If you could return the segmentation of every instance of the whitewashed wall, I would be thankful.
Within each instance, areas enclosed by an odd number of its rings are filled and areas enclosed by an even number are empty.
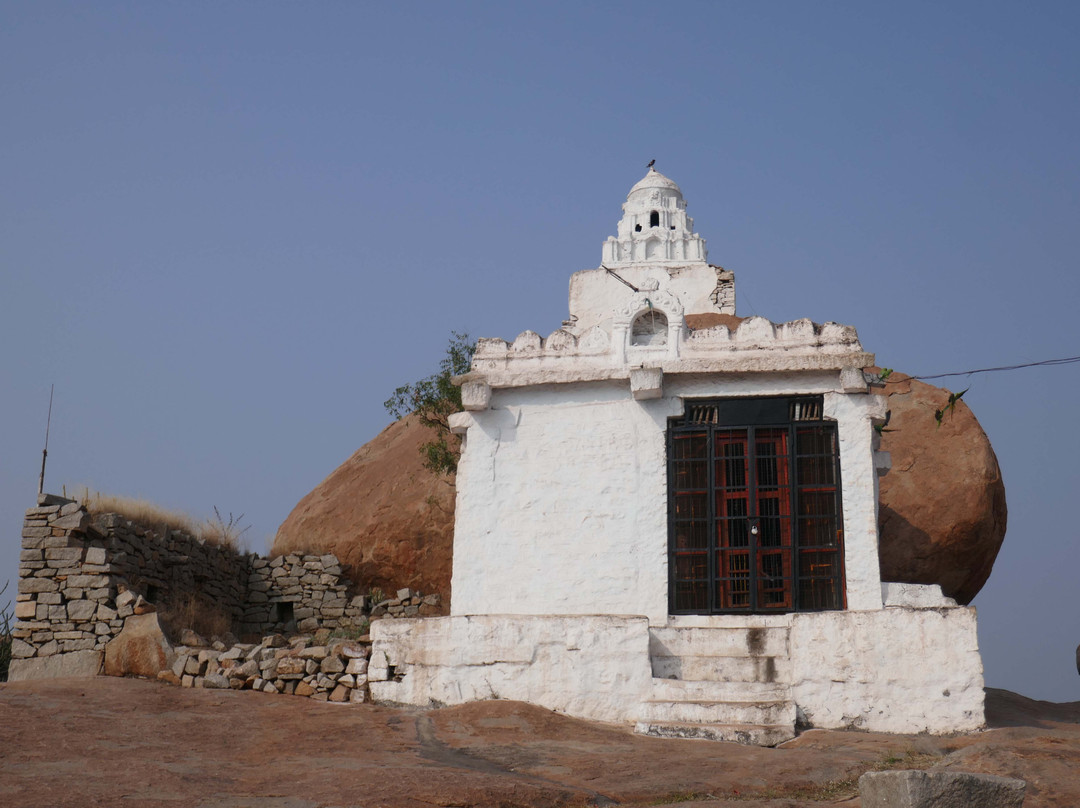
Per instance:
[[[651,692],[648,620],[639,617],[488,615],[375,621],[372,626],[373,649],[369,673],[371,693],[377,702],[421,706],[450,705],[485,699],[518,699],[577,717],[624,723],[637,721]],[[854,728],[878,732],[943,734],[976,730],[984,725],[982,665],[977,646],[975,610],[969,607],[918,609],[896,607],[868,612],[832,612],[743,617],[692,618],[703,626],[790,625],[791,697],[806,725],[821,728]],[[708,646],[698,642],[695,652],[709,654]]]
[[[977,642],[975,609],[970,607],[915,609],[894,607],[870,612],[834,612],[794,615],[789,640],[793,671],[792,696],[809,725],[825,728],[856,728],[881,732],[941,734],[976,730],[984,725],[984,691],[983,670]]]
[[[666,430],[669,416],[681,414],[682,397],[745,396],[826,393],[825,414],[838,420],[842,473],[848,608],[879,609],[882,605],[877,553],[876,480],[871,443],[871,415],[876,412],[877,396],[839,394],[838,373],[682,376],[665,376],[663,399],[634,401],[625,381],[496,390],[489,409],[472,413],[458,475],[452,596],[452,614],[606,614],[647,616],[653,624],[667,623],[667,503]]]
[[[493,699],[521,700],[581,718],[626,723],[636,721],[640,704],[651,686],[648,624],[645,618],[589,617],[491,616],[380,620],[372,624],[373,649],[369,670],[369,688],[377,702],[423,706],[460,704],[471,701]]]

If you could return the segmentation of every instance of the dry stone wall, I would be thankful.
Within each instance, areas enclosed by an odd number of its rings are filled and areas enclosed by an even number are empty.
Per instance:
[[[194,627],[183,622],[200,610],[213,613],[221,627],[220,634],[236,643],[234,634],[259,638],[272,634],[312,633],[321,630],[356,633],[372,618],[438,613],[438,602],[406,589],[374,605],[353,590],[336,555],[292,554],[270,558],[241,554],[176,530],[136,524],[116,514],[91,515],[77,502],[52,495],[40,495],[37,506],[28,510],[24,522],[12,652],[12,678],[60,675],[74,665],[82,672],[99,665],[106,646],[123,630],[127,617],[156,610],[175,632]]]

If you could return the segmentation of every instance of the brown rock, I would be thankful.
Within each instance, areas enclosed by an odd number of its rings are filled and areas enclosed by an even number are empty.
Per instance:
[[[169,669],[175,660],[175,652],[165,635],[155,612],[142,615],[132,615],[126,619],[122,631],[105,646],[104,674],[114,676],[135,675],[155,678],[160,671]]]
[[[391,592],[406,586],[428,593],[441,593],[445,605],[449,600],[455,491],[452,478],[439,477],[423,467],[419,447],[434,435],[413,416],[392,423],[358,451],[299,502],[278,530],[271,553],[277,554],[296,552],[334,553],[349,568],[352,579]]]
[[[941,585],[944,593],[963,604],[969,603],[988,578],[1005,533],[1007,512],[1000,470],[989,441],[968,407],[961,400],[938,428],[933,412],[947,404],[948,391],[894,373],[884,388],[874,388],[874,393],[887,396],[892,416],[880,448],[892,454],[892,470],[880,480],[881,567],[883,580]],[[278,530],[272,551],[276,554],[299,551],[330,551],[352,567],[351,575],[359,582],[378,586],[388,593],[404,587],[443,595],[441,606],[421,608],[421,614],[446,613],[452,558],[454,504],[452,480],[437,477],[422,466],[419,448],[432,434],[411,417],[391,424],[302,499]],[[741,318],[713,313],[697,316],[690,328],[737,327]]]
[[[944,414],[940,428],[933,414],[947,404],[949,391],[894,373],[884,388],[874,388],[875,393],[887,396],[891,417],[880,448],[891,453],[892,469],[880,479],[880,557],[882,580],[941,585],[943,593],[967,605],[988,579],[1005,534],[1007,515],[1004,487],[998,463],[990,443],[968,406],[961,400],[952,412]]]

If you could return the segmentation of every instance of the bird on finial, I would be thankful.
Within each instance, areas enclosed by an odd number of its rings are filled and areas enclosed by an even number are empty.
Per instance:
[[[652,159],[648,164],[647,168],[652,169],[653,169],[655,163],[655,159]]]

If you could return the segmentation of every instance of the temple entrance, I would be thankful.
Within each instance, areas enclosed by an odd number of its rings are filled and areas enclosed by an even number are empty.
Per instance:
[[[838,446],[835,424],[822,418],[822,397],[735,399],[701,402],[687,401],[685,416],[671,421],[668,432],[669,494],[669,609],[672,614],[757,613],[843,609],[843,548]]]

